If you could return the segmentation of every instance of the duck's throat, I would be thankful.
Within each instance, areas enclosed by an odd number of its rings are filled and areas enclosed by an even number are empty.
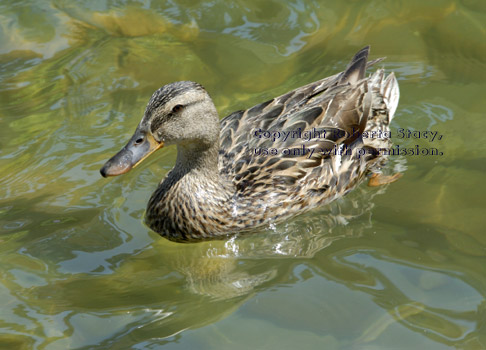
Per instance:
[[[218,165],[218,153],[219,147],[218,143],[208,145],[196,143],[189,143],[191,144],[177,146],[177,160],[173,172],[181,173],[181,175],[190,173],[195,175],[204,176],[205,174],[213,176],[219,174]]]

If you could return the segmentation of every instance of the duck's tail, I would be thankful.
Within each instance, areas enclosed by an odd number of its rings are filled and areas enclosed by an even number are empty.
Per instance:
[[[373,96],[373,102],[372,107],[373,111],[373,115],[379,114],[387,117],[382,121],[386,124],[389,124],[393,118],[395,112],[397,108],[400,94],[397,80],[393,72],[385,77],[384,69],[380,69],[370,76],[369,83]]]
[[[372,107],[373,111],[377,111],[383,115],[385,111],[388,117],[383,121],[387,124],[390,123],[397,108],[399,97],[399,92],[398,83],[395,77],[394,73],[390,73],[385,79],[384,70],[380,69],[372,75],[371,74],[368,84],[373,94],[372,100],[373,102]],[[370,46],[367,46],[356,53],[339,79],[339,84],[355,84],[359,81],[365,78],[366,69],[375,64],[380,62],[386,58],[384,57],[369,61],[368,60]]]

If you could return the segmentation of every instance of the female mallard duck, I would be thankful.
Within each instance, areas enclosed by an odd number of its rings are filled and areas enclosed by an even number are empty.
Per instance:
[[[345,71],[299,88],[246,110],[232,113],[220,122],[215,106],[205,89],[197,83],[185,81],[165,85],[152,95],[141,121],[128,144],[102,167],[101,173],[104,177],[125,174],[156,150],[174,143],[177,147],[177,159],[174,167],[154,192],[147,206],[146,222],[154,231],[173,240],[183,240],[212,238],[264,225],[305,211],[327,203],[351,190],[369,173],[375,173],[384,160],[382,149],[390,147],[389,124],[397,107],[399,96],[398,84],[392,72],[385,80],[383,68],[366,78],[365,71],[368,66],[381,60],[367,62],[369,46],[356,53]],[[393,177],[384,182],[390,182],[397,177]]]

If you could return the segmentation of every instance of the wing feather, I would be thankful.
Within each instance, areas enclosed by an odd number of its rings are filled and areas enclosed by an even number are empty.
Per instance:
[[[367,67],[382,60],[367,61],[369,46],[355,54],[345,71],[299,88],[248,109],[232,113],[221,121],[220,171],[234,182],[239,193],[246,195],[257,195],[285,184],[287,192],[305,185],[310,195],[315,195],[335,186],[344,191],[363,166],[362,162],[351,163],[352,154],[335,154],[363,144],[360,133],[373,127],[376,116],[384,110],[390,117],[385,121],[388,125],[398,102],[398,85],[395,78],[391,73],[385,80],[383,70],[379,70],[369,78],[365,78],[365,71]],[[338,181],[338,172],[344,180]]]

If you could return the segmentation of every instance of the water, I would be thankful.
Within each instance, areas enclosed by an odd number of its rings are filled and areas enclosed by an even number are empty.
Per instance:
[[[0,345],[1,349],[296,349],[486,349],[486,237],[484,233],[486,150],[484,139],[484,94],[486,74],[486,7],[483,1],[340,2],[336,1],[181,1],[173,2],[139,1],[0,1]],[[130,137],[152,92],[167,82],[189,79],[205,85],[222,116],[344,69],[350,57],[367,43],[372,45],[372,58],[387,56],[382,66],[397,73],[402,96],[392,127],[395,143],[401,147],[436,147],[443,156],[395,156],[387,167],[405,174],[398,182],[383,188],[361,187],[331,205],[247,236],[194,244],[173,244],[150,231],[142,222],[146,203],[156,184],[174,164],[175,149],[165,148],[131,173],[107,180],[100,177],[98,170]],[[439,132],[441,140],[398,138],[398,128]]]

